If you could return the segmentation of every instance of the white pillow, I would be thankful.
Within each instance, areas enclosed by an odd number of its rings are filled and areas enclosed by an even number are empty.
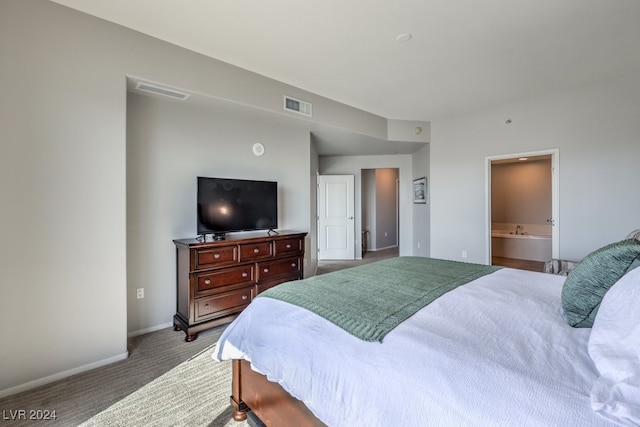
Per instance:
[[[593,410],[605,418],[626,425],[640,425],[640,268],[636,268],[623,276],[608,290],[603,299],[593,325],[588,344],[589,354],[600,374],[591,391],[591,402]]]

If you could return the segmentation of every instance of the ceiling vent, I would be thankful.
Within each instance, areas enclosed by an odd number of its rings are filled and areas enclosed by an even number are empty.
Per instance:
[[[186,93],[179,92],[175,90],[153,85],[146,83],[138,82],[136,86],[137,90],[160,95],[183,101],[187,99],[190,95]]]
[[[312,116],[312,104],[308,102],[303,101],[284,95],[284,108],[286,111],[290,111],[310,117]]]

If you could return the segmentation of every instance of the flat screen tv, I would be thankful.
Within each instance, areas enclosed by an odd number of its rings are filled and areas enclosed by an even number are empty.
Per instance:
[[[233,232],[255,230],[273,230],[277,228],[277,204],[277,182],[220,178],[197,177],[197,235],[213,234],[214,239],[223,239],[226,232]]]

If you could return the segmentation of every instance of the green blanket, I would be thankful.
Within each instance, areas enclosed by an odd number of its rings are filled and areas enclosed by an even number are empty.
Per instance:
[[[259,297],[270,297],[291,303],[307,309],[325,318],[355,336],[366,341],[381,341],[388,332],[422,308],[448,291],[482,276],[496,271],[499,267],[420,257],[399,257],[309,278],[299,281],[284,283],[261,293]]]

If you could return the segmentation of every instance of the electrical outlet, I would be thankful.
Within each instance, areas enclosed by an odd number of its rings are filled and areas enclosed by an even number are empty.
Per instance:
[[[462,252],[462,258],[465,259],[467,258],[467,252],[468,251],[464,250]]]
[[[419,242],[417,242],[417,248],[420,249],[421,247],[421,243]]]
[[[137,288],[137,299],[141,299],[144,298],[144,288]]]
[[[384,236],[387,237],[388,233],[386,232],[385,231]]]

